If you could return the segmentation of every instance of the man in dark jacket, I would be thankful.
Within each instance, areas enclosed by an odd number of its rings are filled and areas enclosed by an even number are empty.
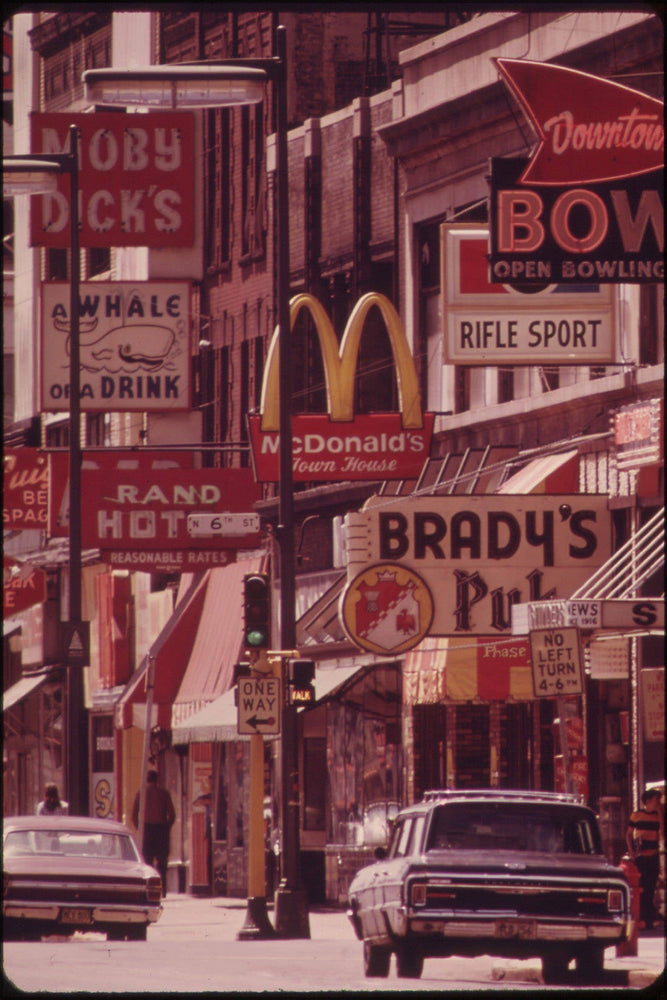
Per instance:
[[[168,790],[158,786],[158,773],[154,770],[148,770],[146,777],[144,812],[144,825],[142,850],[146,863],[156,867],[161,876],[163,897],[167,895],[167,872],[169,849],[170,831],[176,817],[174,807]],[[139,819],[141,792],[137,791],[132,812],[132,820],[135,827],[139,831]]]

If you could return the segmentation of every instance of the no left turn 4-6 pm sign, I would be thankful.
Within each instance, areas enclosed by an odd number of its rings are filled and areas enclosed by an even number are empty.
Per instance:
[[[280,733],[281,688],[281,680],[273,675],[261,678],[241,677],[238,683],[238,734],[274,735]]]
[[[561,697],[582,693],[582,669],[580,651],[579,634],[576,628],[530,630],[530,641],[534,691],[536,697]]]

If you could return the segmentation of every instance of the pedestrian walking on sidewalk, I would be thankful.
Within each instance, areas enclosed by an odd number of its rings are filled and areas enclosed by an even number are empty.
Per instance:
[[[36,811],[37,815],[66,815],[70,812],[68,802],[60,799],[58,787],[55,783],[46,783],[44,791],[44,798],[38,805]]]
[[[642,806],[630,815],[626,835],[626,841],[629,853],[639,871],[641,891],[639,920],[646,929],[651,929],[657,916],[654,901],[654,897],[659,874],[659,842],[661,826],[660,800],[661,794],[659,789],[648,789],[642,795]]]
[[[142,851],[146,863],[156,867],[162,879],[162,890],[163,896],[167,895],[167,873],[170,842],[170,831],[176,817],[175,810],[168,790],[159,786],[157,770],[148,770],[146,778]],[[137,790],[132,811],[133,826],[139,831],[139,816],[141,792]]]

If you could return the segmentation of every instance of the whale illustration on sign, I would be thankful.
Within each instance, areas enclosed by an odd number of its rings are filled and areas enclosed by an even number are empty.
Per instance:
[[[140,370],[153,371],[163,367],[168,367],[168,360],[175,343],[175,335],[172,329],[162,326],[149,324],[138,324],[118,327],[109,330],[92,340],[88,335],[93,332],[94,326],[89,325],[88,329],[83,329],[80,343],[81,359],[81,366],[85,371],[94,372],[105,371],[110,373],[133,372]],[[56,318],[53,323],[57,330],[68,334],[65,346],[67,355],[70,355],[70,323]]]

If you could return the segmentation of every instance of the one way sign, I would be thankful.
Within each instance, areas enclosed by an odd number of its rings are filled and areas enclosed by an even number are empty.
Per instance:
[[[273,675],[261,678],[241,677],[238,683],[238,734],[261,734],[273,735],[280,733],[281,689],[281,680]]]

